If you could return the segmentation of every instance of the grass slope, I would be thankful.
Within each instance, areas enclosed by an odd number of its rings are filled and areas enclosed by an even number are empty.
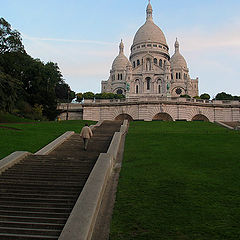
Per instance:
[[[110,239],[115,240],[145,239],[176,240],[235,240],[240,238],[240,197],[239,193],[240,177],[240,152],[239,148],[240,138],[239,132],[235,132],[222,128],[211,123],[195,122],[132,122],[126,139],[124,159],[119,182],[115,207],[112,221]]]
[[[59,122],[45,122],[22,124],[0,124],[0,159],[6,156],[15,151],[28,151],[33,153],[40,149],[56,138],[62,134],[67,131],[71,131],[80,132],[81,129],[86,122],[86,121],[63,121]],[[87,121],[89,124],[93,124],[94,122]],[[5,128],[9,126],[9,129]]]
[[[0,110],[0,123],[8,123],[23,122],[35,122],[34,120],[23,118],[13,115],[9,113],[1,112]]]

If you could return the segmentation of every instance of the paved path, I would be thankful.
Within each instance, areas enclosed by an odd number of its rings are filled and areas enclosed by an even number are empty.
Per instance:
[[[0,239],[12,239],[10,240],[21,239],[28,240],[43,239],[45,240],[58,238],[70,213],[98,157],[101,152],[106,152],[113,136],[114,132],[119,131],[121,123],[120,121],[104,121],[100,127],[95,128],[93,137],[89,143],[89,147],[87,151],[83,151],[83,144],[79,134],[75,134],[66,141],[49,155],[30,155],[17,164],[5,171],[0,177]]]

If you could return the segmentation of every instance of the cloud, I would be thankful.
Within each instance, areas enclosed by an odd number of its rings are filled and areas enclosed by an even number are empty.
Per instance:
[[[29,36],[25,34],[22,34],[23,38],[27,40],[38,41],[46,41],[57,42],[74,43],[92,44],[103,45],[112,45],[115,43],[109,42],[100,41],[88,40],[71,39],[54,38],[34,37]]]

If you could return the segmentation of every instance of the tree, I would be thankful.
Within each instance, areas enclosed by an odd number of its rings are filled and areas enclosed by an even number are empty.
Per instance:
[[[94,99],[94,93],[92,92],[86,92],[84,93],[83,94],[83,98],[86,99]]]
[[[206,93],[202,94],[201,93],[200,98],[203,99],[209,100],[210,99],[210,95]]]
[[[218,93],[215,98],[217,100],[233,100],[233,96],[230,94],[224,93],[226,92],[220,92],[222,93]]]
[[[18,91],[20,87],[20,82],[10,76],[0,71],[0,110],[11,112],[14,108],[16,102],[18,98]]]
[[[81,102],[83,99],[83,94],[81,93],[77,93],[76,96],[77,99],[76,100],[77,102]]]
[[[0,18],[0,54],[2,54],[6,52],[20,52],[24,53],[25,52],[20,33],[18,31],[14,30],[11,29],[11,25],[3,18]]]

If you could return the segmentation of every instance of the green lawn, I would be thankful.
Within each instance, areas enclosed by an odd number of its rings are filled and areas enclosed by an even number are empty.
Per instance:
[[[132,239],[167,240],[233,240],[240,239],[240,195],[239,191],[240,181],[240,136],[239,132],[228,130],[211,123],[197,122],[132,122],[126,139],[124,159],[120,176],[116,201],[111,227],[110,240],[128,240]]]
[[[0,110],[0,123],[7,123],[22,122],[35,122],[35,120],[23,118],[19,117],[9,113],[1,112]]]
[[[0,159],[6,156],[15,151],[28,151],[33,153],[40,149],[56,138],[62,134],[67,131],[71,131],[80,132],[81,129],[86,122],[90,124],[94,124],[94,122],[88,121],[61,121],[59,122],[41,122],[22,124],[24,123],[6,124],[0,124]],[[3,128],[3,127],[8,127],[11,129]]]

